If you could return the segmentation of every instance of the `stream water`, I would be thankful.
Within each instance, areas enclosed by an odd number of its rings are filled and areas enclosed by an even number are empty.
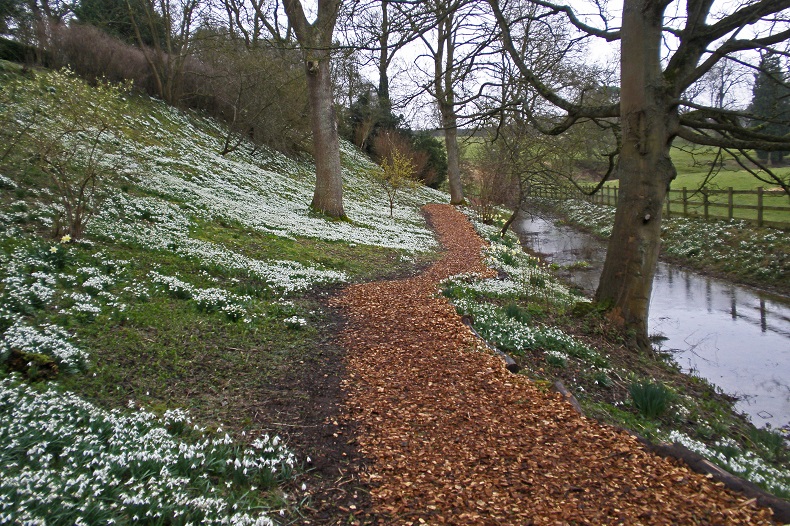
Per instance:
[[[776,428],[790,425],[790,298],[768,294],[758,290],[709,277],[667,263],[660,263],[654,281],[650,306],[649,333],[667,338],[660,345],[662,350],[671,352],[683,371],[701,376],[737,398],[736,408],[749,416],[758,428],[767,425]],[[595,291],[605,255],[606,246],[597,239],[568,227],[555,225],[550,219],[534,217],[520,220],[515,229],[526,246],[543,255],[544,259],[562,266],[572,266],[566,272],[567,278],[590,293]],[[590,266],[580,266],[578,262],[586,262]]]

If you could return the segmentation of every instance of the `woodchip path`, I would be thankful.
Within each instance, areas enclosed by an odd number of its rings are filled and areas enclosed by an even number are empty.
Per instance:
[[[490,273],[479,257],[484,244],[462,213],[447,205],[429,205],[424,209],[445,250],[443,258],[425,272],[413,278],[351,286],[335,301],[349,316],[342,340],[347,350],[346,410],[357,426],[357,443],[368,464],[362,477],[371,489],[371,506],[367,519],[384,524],[468,524],[472,525],[587,524],[773,524],[770,511],[674,461],[645,451],[633,436],[578,415],[559,395],[542,391],[525,377],[508,373],[500,359],[480,349],[480,345],[446,300],[437,295],[439,281],[460,272]]]

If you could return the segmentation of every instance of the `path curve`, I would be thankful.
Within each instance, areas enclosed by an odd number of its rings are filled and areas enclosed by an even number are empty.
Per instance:
[[[501,360],[484,351],[447,301],[437,295],[440,280],[465,271],[491,274],[479,256],[484,245],[464,215],[449,205],[429,205],[423,208],[445,250],[443,258],[418,277],[350,286],[334,302],[345,310],[349,320],[341,338],[347,350],[347,412],[357,425],[357,443],[369,466],[362,476],[371,488],[372,515],[384,524],[772,524],[770,509],[756,508],[751,501],[694,472],[681,463],[646,452],[632,436],[578,415],[557,395],[541,391],[525,377],[508,373]]]

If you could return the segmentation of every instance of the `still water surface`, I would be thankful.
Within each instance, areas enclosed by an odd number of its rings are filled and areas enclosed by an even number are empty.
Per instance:
[[[683,370],[704,377],[727,393],[738,397],[736,408],[748,415],[756,426],[784,427],[790,424],[790,298],[768,294],[758,290],[702,275],[670,264],[660,263],[655,278],[650,306],[649,329],[651,335],[661,335],[667,339],[661,343],[662,350],[670,350]],[[515,227],[525,245],[544,256],[545,260],[561,265],[584,261],[590,264],[588,268],[566,272],[569,279],[590,293],[594,292],[605,256],[605,245],[594,238],[568,227],[555,225],[550,219],[533,217],[522,220]]]

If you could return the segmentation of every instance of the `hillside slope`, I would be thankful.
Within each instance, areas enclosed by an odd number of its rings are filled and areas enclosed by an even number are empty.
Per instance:
[[[22,75],[14,65],[2,64],[0,108],[5,140],[0,176],[0,422],[0,473],[0,520],[66,523],[128,522],[148,515],[163,523],[175,516],[186,522],[269,524],[268,514],[292,506],[298,497],[277,489],[306,458],[297,458],[270,432],[292,412],[304,412],[313,388],[293,378],[312,379],[319,359],[339,367],[337,351],[328,340],[334,316],[318,299],[318,293],[335,284],[408,271],[431,258],[437,245],[418,208],[426,202],[447,200],[445,195],[425,188],[400,195],[392,219],[385,193],[378,191],[368,172],[374,166],[347,144],[342,149],[348,222],[331,221],[309,211],[315,175],[313,165],[247,144],[223,157],[224,128],[212,120],[123,92],[104,95],[67,73],[36,71]],[[96,197],[84,201],[96,210],[79,241],[62,234],[73,194],[88,171],[95,170]],[[95,123],[108,118],[113,130],[99,130]],[[94,122],[72,126],[85,115],[94,115]],[[51,168],[62,157],[65,173]]]

